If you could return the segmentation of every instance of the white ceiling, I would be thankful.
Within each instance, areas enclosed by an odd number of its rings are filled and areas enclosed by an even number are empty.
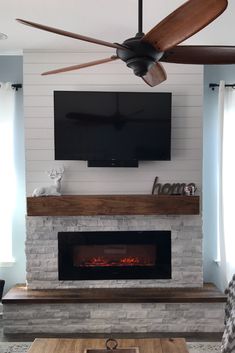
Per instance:
[[[20,18],[96,38],[112,42],[121,42],[126,39],[135,35],[137,31],[137,16],[138,0],[39,0],[0,0],[0,31],[8,35],[8,39],[0,41],[0,54],[12,54],[21,53],[23,49],[34,50],[53,50],[78,51],[114,51],[108,48],[49,33],[20,24],[15,21],[15,18]],[[235,45],[234,27],[235,1],[230,0],[228,7],[222,15],[199,33],[187,40],[186,44],[219,45]],[[143,25],[145,33],[171,12],[186,1],[178,0],[143,0],[144,4],[144,16]]]

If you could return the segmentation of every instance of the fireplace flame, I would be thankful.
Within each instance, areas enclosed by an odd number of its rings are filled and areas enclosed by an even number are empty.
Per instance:
[[[99,257],[93,257],[85,260],[84,262],[80,263],[81,268],[82,267],[99,267],[128,266],[151,266],[155,265],[151,262],[151,260],[145,257],[144,258],[138,257],[125,257],[117,259],[112,259],[106,258],[102,256],[97,256]]]

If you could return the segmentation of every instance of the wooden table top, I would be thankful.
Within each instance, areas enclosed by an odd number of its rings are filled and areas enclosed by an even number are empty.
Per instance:
[[[105,345],[106,339],[71,339],[42,338],[38,339],[35,339],[28,352],[29,353],[84,353],[85,349],[94,348],[100,348],[104,349]],[[188,353],[188,351],[185,340],[184,338],[175,338],[153,339],[150,338],[146,339],[117,339],[118,344],[118,348],[138,347],[140,353]]]

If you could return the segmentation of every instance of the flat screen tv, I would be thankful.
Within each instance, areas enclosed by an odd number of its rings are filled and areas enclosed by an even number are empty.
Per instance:
[[[143,161],[170,160],[171,154],[171,93],[120,92],[54,91],[54,122],[55,160],[84,160],[88,161],[88,166],[96,167],[118,167],[138,167],[138,161]]]

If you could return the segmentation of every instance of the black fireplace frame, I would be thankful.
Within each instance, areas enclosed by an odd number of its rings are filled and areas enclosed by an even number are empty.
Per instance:
[[[88,280],[133,279],[171,279],[172,268],[171,263],[171,231],[152,231],[106,231],[84,232],[58,232],[58,274],[59,280]],[[110,267],[78,268],[73,265],[73,247],[78,245],[78,241],[80,245],[98,244],[149,244],[156,244],[159,250],[157,252],[157,263],[153,266],[149,267],[139,266],[134,266]]]

